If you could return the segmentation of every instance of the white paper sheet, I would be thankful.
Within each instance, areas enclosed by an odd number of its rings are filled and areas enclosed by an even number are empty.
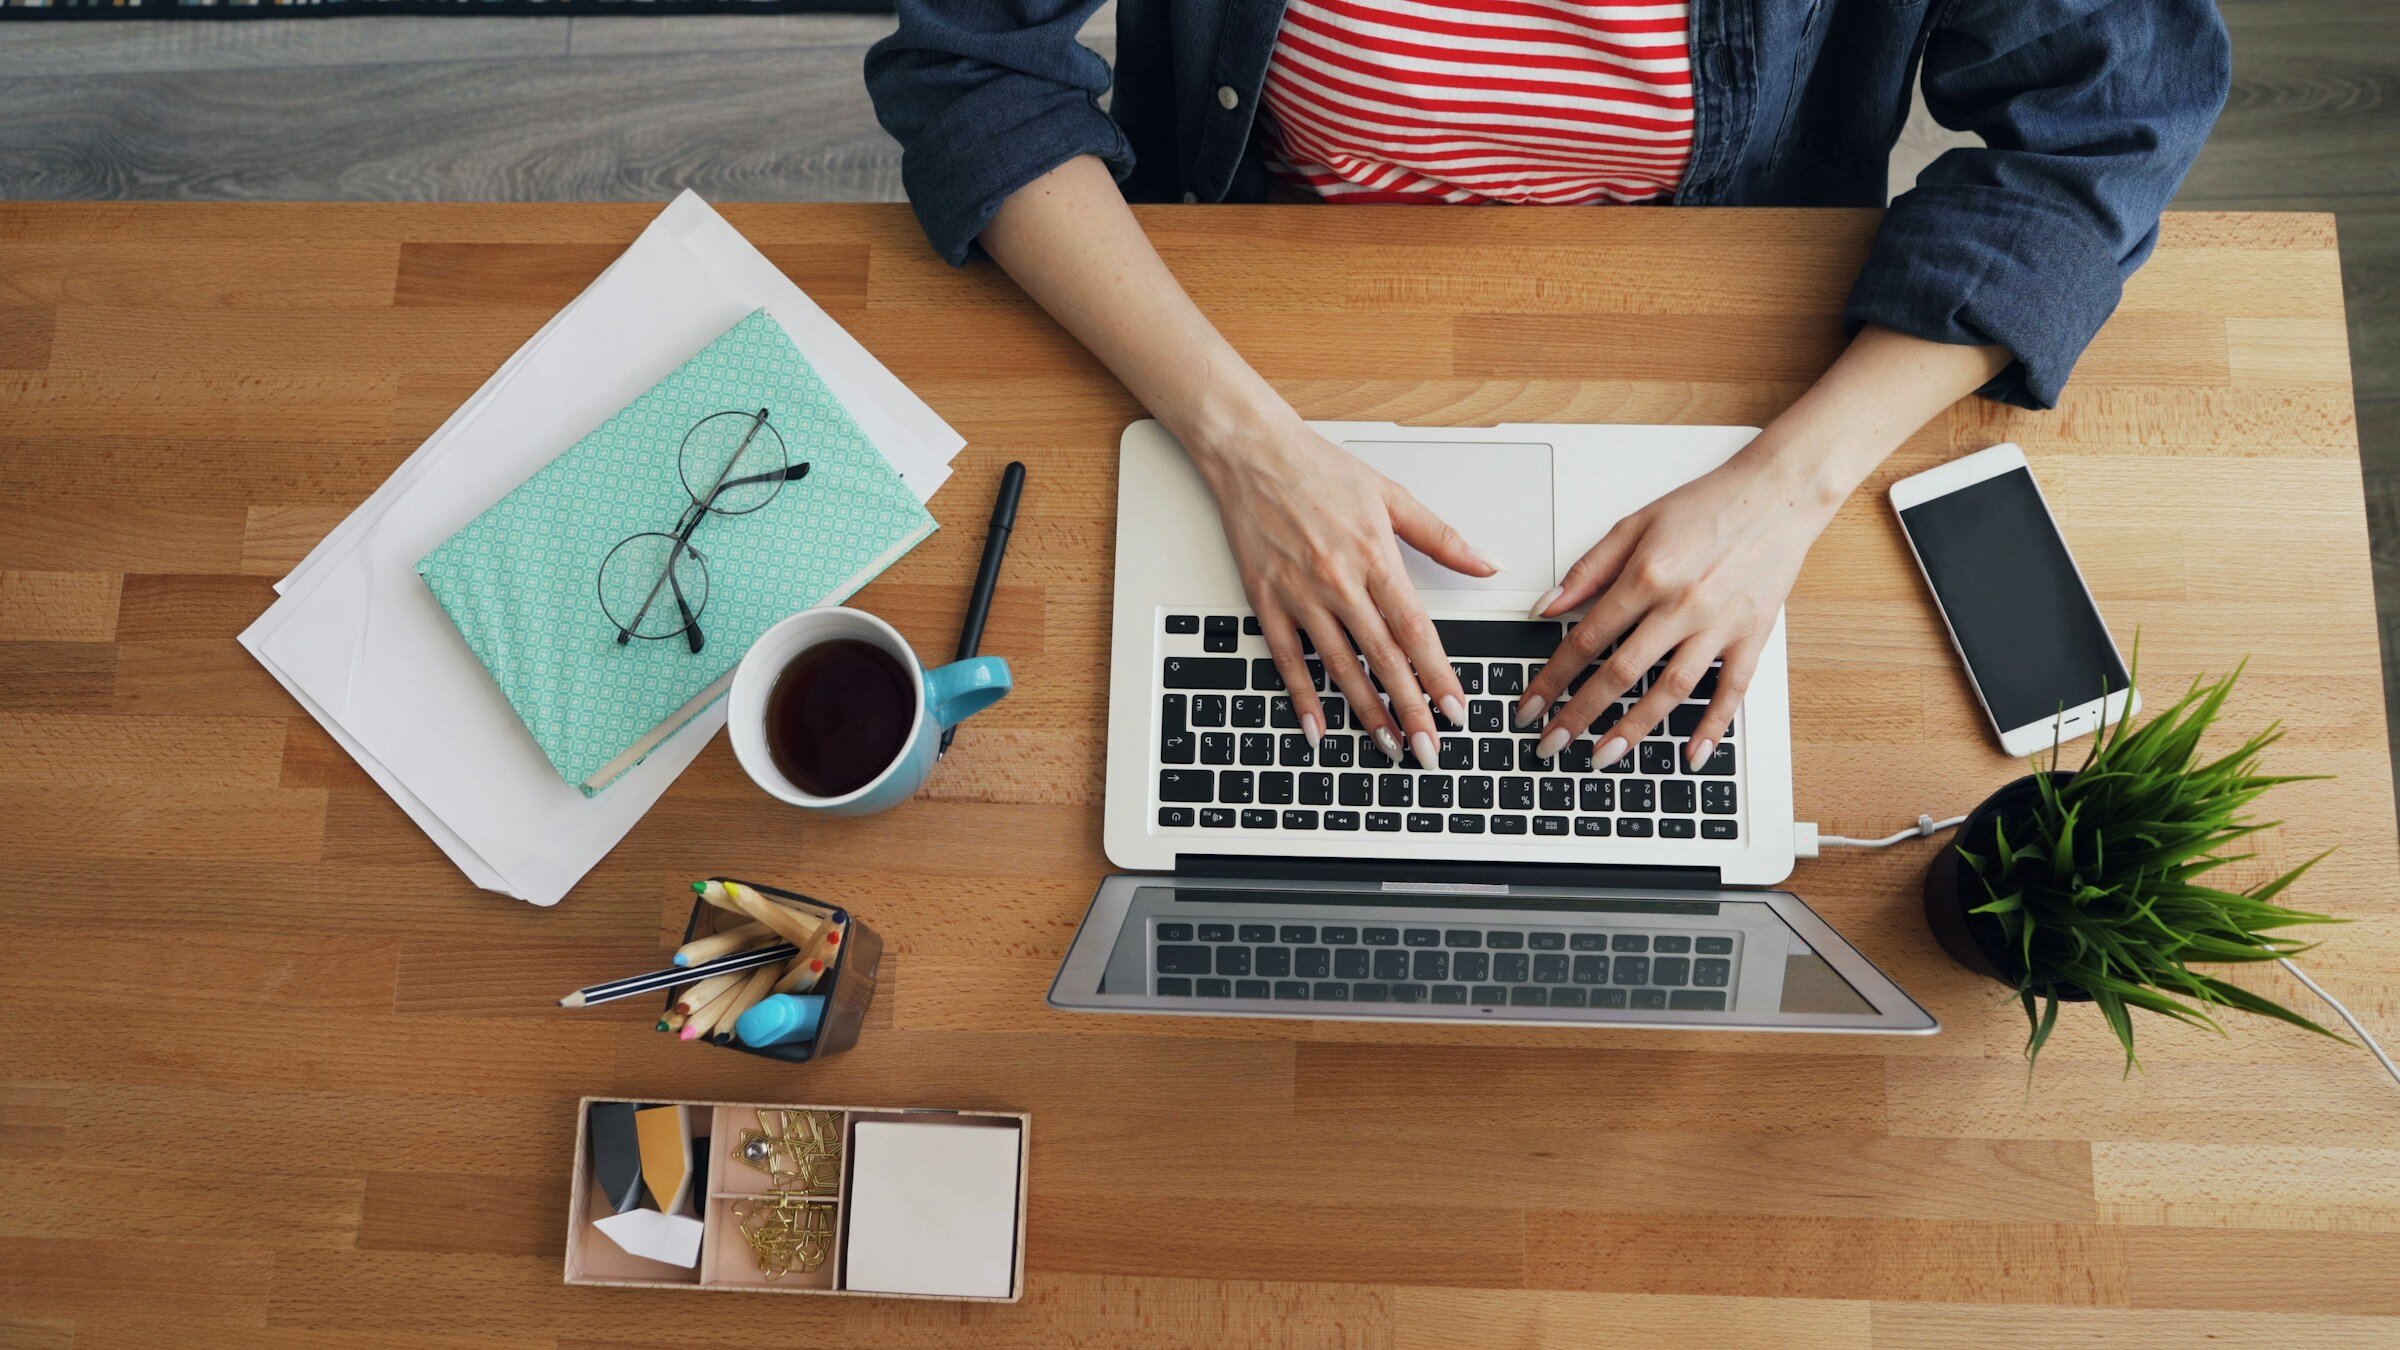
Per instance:
[[[1017,1129],[977,1125],[862,1120],[854,1129],[843,1270],[845,1288],[874,1292],[1007,1297],[1013,1289],[1021,1134]]]
[[[747,313],[763,305],[791,332],[873,441],[924,500],[944,481],[963,440],[696,196],[687,192],[662,213],[622,257],[514,356],[283,582],[284,596],[241,636],[244,643],[478,885],[553,904],[627,832],[724,722],[722,705],[702,715],[598,797],[586,798],[556,773],[413,570],[419,558]]]

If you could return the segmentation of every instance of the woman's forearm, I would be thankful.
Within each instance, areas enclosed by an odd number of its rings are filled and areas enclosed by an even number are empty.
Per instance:
[[[1203,460],[1244,439],[1245,431],[1265,421],[1292,418],[1287,405],[1217,331],[1167,268],[1133,217],[1106,167],[1094,157],[1077,157],[1008,197],[979,240],[1025,292],[1098,358],[1194,455]]]
[[[1938,343],[1869,324],[1809,390],[1770,423],[1742,454],[1771,462],[1796,504],[1814,507],[1830,516],[1883,460],[1928,421],[1999,374],[2011,358],[2006,348]]]

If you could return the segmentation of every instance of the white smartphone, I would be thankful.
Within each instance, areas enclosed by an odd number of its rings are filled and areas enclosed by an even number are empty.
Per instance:
[[[2022,758],[2098,730],[2140,709],[2123,660],[2018,445],[2004,443],[1894,483],[1889,498],[1980,701],[2005,752]]]

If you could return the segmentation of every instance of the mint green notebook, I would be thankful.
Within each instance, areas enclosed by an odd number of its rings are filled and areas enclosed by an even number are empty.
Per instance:
[[[762,309],[748,316],[426,556],[417,569],[564,780],[594,795],[721,696],[739,659],[766,628],[797,610],[843,600],[937,528],[933,518],[859,428],[781,326]],[[630,535],[672,531],[693,500],[679,471],[679,451],[690,428],[716,413],[768,409],[789,461],[808,463],[806,477],[786,481],[766,505],[747,514],[710,516],[690,538],[706,559],[707,599],[699,614],[705,649],[696,655],[682,638],[620,642],[597,592],[600,569],[609,552]]]

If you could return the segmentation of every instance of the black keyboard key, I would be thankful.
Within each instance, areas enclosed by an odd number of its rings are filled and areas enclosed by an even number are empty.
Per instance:
[[[1228,766],[1235,763],[1236,740],[1234,734],[1229,732],[1212,731],[1201,733],[1200,762],[1207,765]]]
[[[1158,823],[1161,827],[1172,828],[1184,828],[1194,826],[1196,818],[1193,809],[1187,806],[1168,806],[1159,808]]]
[[[1394,772],[1377,775],[1377,804],[1386,807],[1407,807],[1413,804],[1413,777],[1405,773]]]
[[[1534,833],[1541,836],[1562,837],[1569,833],[1570,823],[1566,816],[1542,815],[1533,818]]]
[[[1404,949],[1380,949],[1372,953],[1371,973],[1374,979],[1387,981],[1408,979],[1410,967],[1410,953]]]
[[[1230,980],[1219,978],[1203,978],[1195,981],[1195,995],[1202,997],[1228,998],[1232,996],[1232,984]]]
[[[1298,802],[1308,806],[1327,806],[1333,804],[1333,775],[1323,772],[1308,772],[1297,775]]]
[[[1383,753],[1371,736],[1359,738],[1357,749],[1358,764],[1360,768],[1381,770],[1395,768],[1395,762]]]
[[[1362,949],[1354,948],[1344,948],[1334,952],[1334,973],[1338,979],[1352,980],[1366,978],[1369,970],[1369,953]]]
[[[1275,941],[1274,926],[1262,924],[1243,924],[1237,928],[1237,939],[1246,943],[1262,943]]]
[[[1237,997],[1249,999],[1264,999],[1270,997],[1270,983],[1264,980],[1250,979],[1236,981],[1235,992]]]
[[[1455,798],[1455,779],[1437,774],[1428,774],[1420,777],[1417,786],[1418,804],[1423,807],[1446,810],[1453,806]]]
[[[1155,936],[1159,942],[1190,942],[1193,936],[1193,927],[1187,923],[1170,923],[1162,922],[1155,927]]]
[[[1607,983],[1608,967],[1608,958],[1601,955],[1578,955],[1572,959],[1572,980],[1579,985],[1600,985]]]
[[[1238,647],[1238,633],[1236,620],[1231,616],[1212,615],[1205,617],[1203,627],[1204,649],[1210,652],[1232,652]]]
[[[1251,808],[1242,810],[1240,817],[1241,827],[1247,829],[1272,829],[1276,827],[1278,819],[1276,812],[1270,808]]]
[[[1312,986],[1313,1001],[1322,1002],[1347,1002],[1349,998],[1349,985],[1339,982],[1319,982]]]
[[[1170,689],[1239,690],[1247,687],[1247,664],[1239,658],[1213,657],[1166,657],[1163,662],[1163,685]],[[1223,650],[1231,650],[1230,642]]]
[[[1696,939],[1694,950],[1703,955],[1730,955],[1734,949],[1733,938],[1721,936],[1704,936]]]
[[[1653,821],[1646,817],[1621,816],[1616,819],[1616,833],[1619,838],[1651,838],[1654,833]]]
[[[1399,813],[1386,811],[1368,811],[1366,815],[1366,828],[1372,832],[1399,832],[1402,827],[1402,818]]]
[[[1730,776],[1734,774],[1736,757],[1734,744],[1722,742],[1705,763],[1688,771],[1694,775],[1707,776]]]
[[[1387,984],[1379,982],[1360,982],[1352,985],[1352,1002],[1386,1002],[1390,1000],[1390,992]]]
[[[1518,696],[1525,692],[1526,669],[1523,665],[1512,663],[1491,663],[1487,669],[1487,690],[1496,695]]]
[[[1336,926],[1328,925],[1321,927],[1319,937],[1322,942],[1332,945],[1354,944],[1359,941],[1357,928],[1347,926]]]
[[[1257,690],[1281,693],[1287,689],[1287,685],[1271,658],[1254,658],[1251,662],[1251,687]],[[1273,703],[1282,705],[1282,712],[1289,712],[1289,698],[1276,698]],[[1296,725],[1296,717],[1294,722],[1280,722],[1276,725]]]
[[[1396,946],[1399,942],[1398,929],[1386,927],[1368,927],[1363,930],[1362,939],[1366,946]]]
[[[1309,998],[1310,986],[1303,981],[1277,981],[1274,986],[1274,998],[1279,1001],[1304,1001]]]
[[[1463,949],[1478,948],[1482,946],[1482,935],[1479,930],[1469,929],[1454,929],[1444,932],[1444,944],[1450,948]]]
[[[1570,946],[1574,951],[1606,951],[1606,935],[1598,933],[1577,933],[1570,936]]]
[[[1438,947],[1441,943],[1441,934],[1439,930],[1426,928],[1410,928],[1403,931],[1402,942],[1405,947]]]
[[[1567,986],[1548,988],[1549,1003],[1553,1007],[1586,1007],[1589,992],[1580,987]]]
[[[1319,812],[1308,809],[1287,809],[1282,814],[1282,828],[1289,830],[1316,830],[1319,825]]]
[[[1619,988],[1609,987],[1589,990],[1590,1006],[1596,1009],[1602,1008],[1623,1009],[1628,1004],[1627,991]]]
[[[1227,945],[1215,947],[1215,974],[1245,977],[1251,973],[1251,951],[1247,946]]]
[[[1642,774],[1652,776],[1667,776],[1675,773],[1677,768],[1675,746],[1671,741],[1645,740],[1638,747],[1638,766]]]
[[[1196,694],[1191,696],[1191,725],[1204,728],[1225,726],[1227,714],[1227,696],[1220,694]]]
[[[1317,762],[1330,768],[1347,768],[1353,763],[1355,743],[1351,737],[1343,735],[1331,735],[1317,746]]]
[[[1670,709],[1666,725],[1669,734],[1678,737],[1688,737],[1695,731],[1706,709],[1706,703],[1685,703]]]
[[[1521,773],[1548,773],[1556,767],[1554,758],[1541,757],[1537,752],[1540,739],[1533,737],[1519,738],[1517,744],[1518,750],[1516,766]]]
[[[1278,762],[1289,767],[1307,767],[1315,763],[1315,747],[1303,733],[1288,732],[1281,735],[1278,742]]]
[[[1230,698],[1230,721],[1232,726],[1239,728],[1259,728],[1265,726],[1266,710],[1264,697],[1257,695],[1241,695]]]
[[[1579,781],[1577,809],[1588,813],[1611,812],[1615,810],[1615,782],[1602,778],[1587,778]]]
[[[1453,657],[1512,657],[1524,660],[1547,660],[1564,638],[1560,621],[1528,619],[1490,620],[1438,619],[1434,620],[1443,650]]]
[[[1668,1006],[1672,1010],[1723,1011],[1726,1007],[1726,996],[1723,992],[1710,990],[1677,989],[1670,992]]]
[[[1303,978],[1315,980],[1328,977],[1331,969],[1331,953],[1326,947],[1299,947],[1294,954],[1294,973]]]
[[[1489,955],[1482,951],[1462,951],[1453,954],[1452,969],[1452,978],[1467,983],[1481,982],[1489,978]]]
[[[1611,978],[1613,984],[1625,986],[1641,985],[1649,982],[1649,958],[1641,956],[1618,956],[1613,959]]]
[[[1524,951],[1498,953],[1493,956],[1492,978],[1505,983],[1520,983],[1529,978],[1530,958]]]
[[[1484,775],[1471,775],[1458,779],[1458,804],[1462,809],[1480,811],[1491,810],[1495,804],[1494,779]]]
[[[1564,950],[1566,945],[1566,935],[1558,932],[1536,932],[1528,935],[1528,944],[1531,949],[1538,951],[1557,951]]]
[[[1735,821],[1722,819],[1704,819],[1701,823],[1702,838],[1713,840],[1732,840],[1738,838],[1738,826]]]
[[[1473,987],[1470,994],[1471,1000],[1476,1006],[1505,1006],[1508,991],[1505,987],[1494,985],[1478,985]]]
[[[1450,833],[1479,835],[1484,833],[1486,828],[1486,818],[1477,814],[1454,813],[1448,817],[1448,828]]]
[[[1227,769],[1218,774],[1218,801],[1234,805],[1247,805],[1255,800],[1255,777],[1250,771]]]
[[[1651,981],[1661,986],[1676,987],[1689,983],[1689,958],[1678,956],[1653,957],[1651,972]]]
[[[1162,732],[1160,746],[1160,761],[1165,764],[1176,765],[1189,765],[1195,763],[1198,747],[1198,738],[1195,733],[1186,730]]]
[[[1291,975],[1292,949],[1279,946],[1263,946],[1256,949],[1254,956],[1254,967],[1258,975],[1271,978],[1281,978]]]
[[[1611,833],[1611,820],[1604,816],[1578,816],[1575,820],[1575,832],[1578,837],[1609,837]]]
[[[1192,980],[1186,977],[1174,976],[1161,976],[1154,981],[1154,993],[1164,996],[1189,996],[1192,991]]]
[[[1548,1002],[1547,991],[1537,986],[1526,985],[1513,988],[1510,992],[1510,1006],[1547,1006]]]
[[[1505,702],[1497,699],[1478,699],[1470,702],[1468,730],[1479,733],[1499,733],[1505,729],[1508,714]]]
[[[1454,673],[1460,684],[1462,692],[1466,695],[1471,696],[1483,693],[1483,668],[1480,663],[1470,662],[1453,662]]]
[[[1652,939],[1652,952],[1659,954],[1679,954],[1688,953],[1691,949],[1691,940],[1688,936],[1662,935]]]
[[[1289,771],[1266,771],[1258,775],[1258,800],[1265,804],[1288,805],[1294,801],[1294,777]]]
[[[1723,988],[1728,986],[1730,981],[1731,961],[1720,957],[1701,957],[1694,960],[1692,981],[1695,986],[1707,988]]]
[[[1159,773],[1159,797],[1162,802],[1205,803],[1215,799],[1215,773],[1209,770],[1165,769]]]
[[[1488,773],[1505,773],[1516,767],[1512,743],[1506,739],[1487,738],[1479,741],[1476,767]]]
[[[1557,759],[1558,767],[1561,772],[1576,774],[1587,774],[1593,772],[1595,743],[1586,738],[1577,738],[1562,748]]]
[[[1660,819],[1658,826],[1659,837],[1667,839],[1689,839],[1695,836],[1695,821],[1689,818],[1671,816]]]
[[[1231,828],[1235,822],[1235,814],[1231,809],[1212,807],[1200,809],[1200,825],[1204,828]]]
[[[1171,614],[1165,617],[1165,631],[1170,634],[1195,634],[1199,632],[1200,626],[1199,616],[1191,614]]]
[[[1638,953],[1649,951],[1649,937],[1641,934],[1617,934],[1612,937],[1611,946],[1613,951],[1623,953],[1627,952]]]
[[[1671,814],[1688,815],[1695,812],[1697,805],[1697,787],[1690,779],[1673,779],[1662,782],[1659,787],[1661,812]]]
[[[1409,812],[1406,818],[1406,829],[1412,833],[1439,833],[1443,826],[1443,818],[1440,814],[1431,812]]]
[[[1444,984],[1434,986],[1432,990],[1432,1002],[1437,1004],[1462,1005],[1467,1002],[1467,987],[1460,984]]]
[[[1535,805],[1535,790],[1534,781],[1531,777],[1512,776],[1500,779],[1500,804],[1503,809],[1514,811],[1531,811]]]
[[[1637,1010],[1662,1010],[1666,1007],[1667,991],[1663,989],[1650,988],[1631,989],[1630,1007]]]
[[[1289,696],[1277,695],[1269,700],[1269,725],[1280,730],[1297,730],[1300,725],[1295,706]]]
[[[1260,636],[1264,633],[1260,620],[1253,615],[1243,615],[1240,621],[1242,633],[1249,636]]]
[[[1372,805],[1374,801],[1374,779],[1372,775],[1361,773],[1343,773],[1338,778],[1338,796],[1341,805],[1355,807]]]
[[[1396,983],[1391,986],[1391,1000],[1400,1003],[1421,1003],[1426,1001],[1428,996],[1428,987],[1421,983]]]
[[[1716,690],[1718,678],[1722,668],[1722,662],[1714,662],[1700,677],[1689,697],[1703,703],[1714,698]]]
[[[1203,945],[1170,944],[1163,942],[1155,948],[1155,967],[1161,974],[1208,974],[1212,968],[1211,948]]]
[[[1356,832],[1360,827],[1360,817],[1357,812],[1336,810],[1324,812],[1324,828],[1331,831]]]
[[[1495,835],[1524,835],[1528,832],[1527,818],[1520,815],[1496,815],[1489,818],[1491,833]]]
[[[1449,979],[1450,953],[1443,950],[1427,950],[1413,953],[1410,977],[1421,982],[1436,983]]]
[[[1474,740],[1464,736],[1446,736],[1441,738],[1438,751],[1438,763],[1440,768],[1447,770],[1466,770],[1474,767]]]
[[[1260,732],[1242,732],[1240,736],[1240,763],[1249,766],[1267,766],[1275,763],[1275,738],[1272,733]]]
[[[1569,976],[1569,958],[1562,954],[1547,953],[1533,956],[1533,979],[1537,982],[1548,984],[1565,983]]]
[[[1512,931],[1492,931],[1487,933],[1485,945],[1493,950],[1520,950],[1526,945],[1523,933]]]
[[[1700,801],[1702,813],[1710,815],[1731,815],[1737,812],[1737,797],[1736,786],[1731,780],[1713,781],[1700,783]]]
[[[1549,812],[1565,812],[1575,810],[1575,780],[1556,776],[1539,779],[1538,788],[1539,809]]]
[[[1655,801],[1657,784],[1651,781],[1637,778],[1624,781],[1620,789],[1620,809],[1629,812],[1649,812],[1656,809]]]

